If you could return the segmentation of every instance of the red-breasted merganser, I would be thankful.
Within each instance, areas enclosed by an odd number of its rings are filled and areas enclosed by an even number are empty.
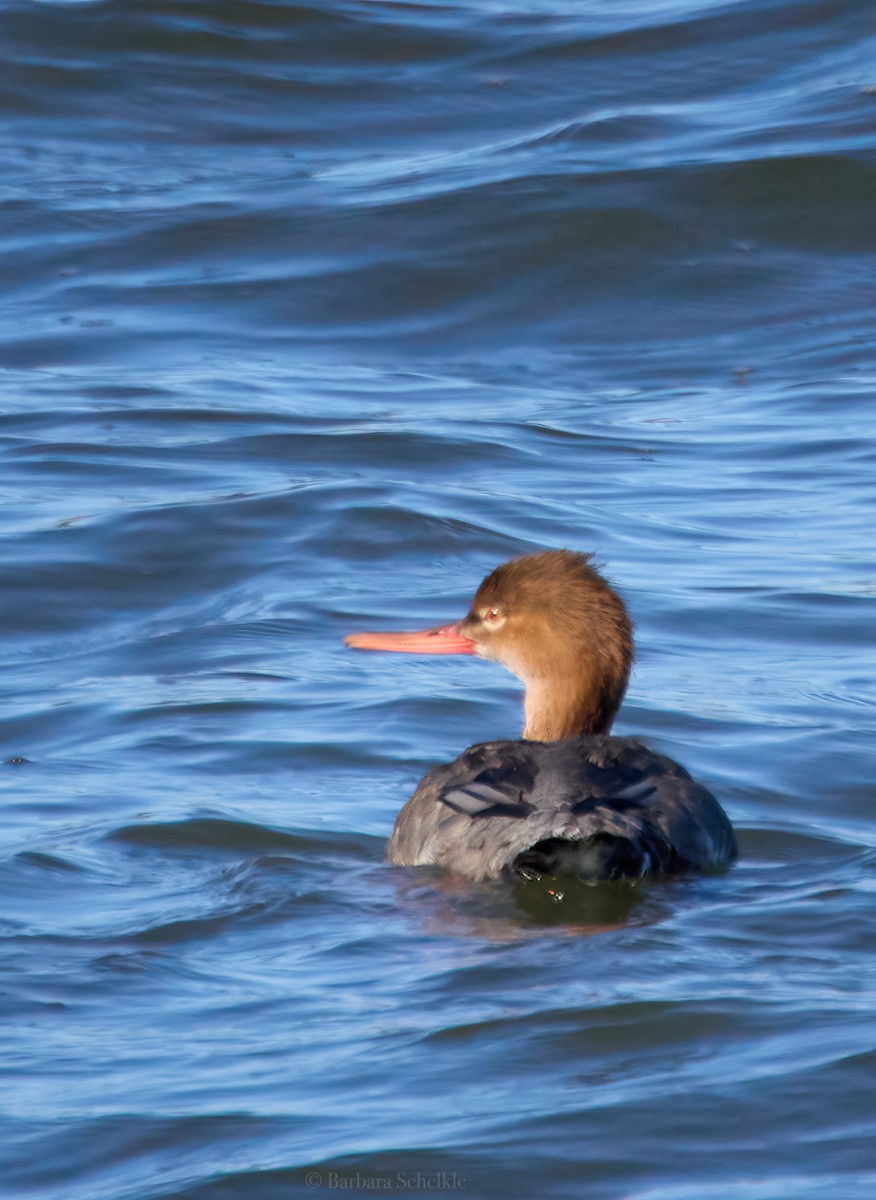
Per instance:
[[[467,616],[458,623],[413,633],[362,633],[344,639],[353,648],[432,654],[473,654],[502,664],[525,683],[525,739],[474,744],[453,762],[431,768],[398,815],[386,852],[389,862],[406,866],[433,864],[469,878],[572,876],[588,881],[627,879],[724,867],[736,857],[733,827],[715,797],[677,764],[631,738],[608,735],[628,684],[633,655],[632,625],[623,601],[583,554],[558,549],[524,556],[498,567],[480,585]]]

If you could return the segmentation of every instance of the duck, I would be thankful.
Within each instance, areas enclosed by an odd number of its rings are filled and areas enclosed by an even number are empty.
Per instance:
[[[398,814],[385,853],[389,863],[405,867],[431,866],[472,880],[574,878],[590,883],[626,881],[726,869],[737,856],[737,842],[729,819],[715,796],[677,763],[632,737],[610,734],[626,691],[634,658],[633,625],[623,600],[595,566],[591,555],[559,548],[525,555],[500,565],[480,583],[466,616],[460,621],[414,632],[349,634],[343,641],[352,649],[437,655],[463,654],[502,664],[524,684],[524,725],[521,739],[478,742],[451,762],[431,767]]]

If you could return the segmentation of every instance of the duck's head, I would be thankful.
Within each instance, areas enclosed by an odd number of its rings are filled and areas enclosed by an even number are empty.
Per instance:
[[[592,566],[588,555],[555,549],[515,559],[495,569],[479,586],[466,617],[457,623],[415,633],[349,635],[344,642],[353,648],[436,654],[466,653],[500,663],[524,682],[526,689],[524,738],[548,741],[577,734],[608,732],[620,705],[627,685],[633,656],[632,625],[622,600]]]

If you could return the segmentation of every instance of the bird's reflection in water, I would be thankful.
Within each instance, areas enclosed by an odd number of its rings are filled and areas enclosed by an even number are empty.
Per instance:
[[[422,868],[393,872],[397,905],[425,931],[433,935],[471,937],[497,942],[512,942],[543,935],[546,930],[582,937],[622,930],[629,924],[649,924],[662,916],[653,902],[655,889],[622,881],[591,884],[574,879],[546,877],[534,880],[495,881],[476,883],[462,877]]]
[[[573,932],[587,934],[619,929],[627,925],[634,912],[641,907],[645,893],[643,889],[623,881],[592,884],[573,878],[544,877],[533,880],[517,880],[511,887],[511,894],[518,909],[537,925],[566,926]]]

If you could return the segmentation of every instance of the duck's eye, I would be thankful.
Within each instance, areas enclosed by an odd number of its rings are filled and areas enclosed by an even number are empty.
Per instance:
[[[497,607],[492,607],[486,611],[483,618],[486,623],[494,623],[502,619],[503,614],[501,609]]]

